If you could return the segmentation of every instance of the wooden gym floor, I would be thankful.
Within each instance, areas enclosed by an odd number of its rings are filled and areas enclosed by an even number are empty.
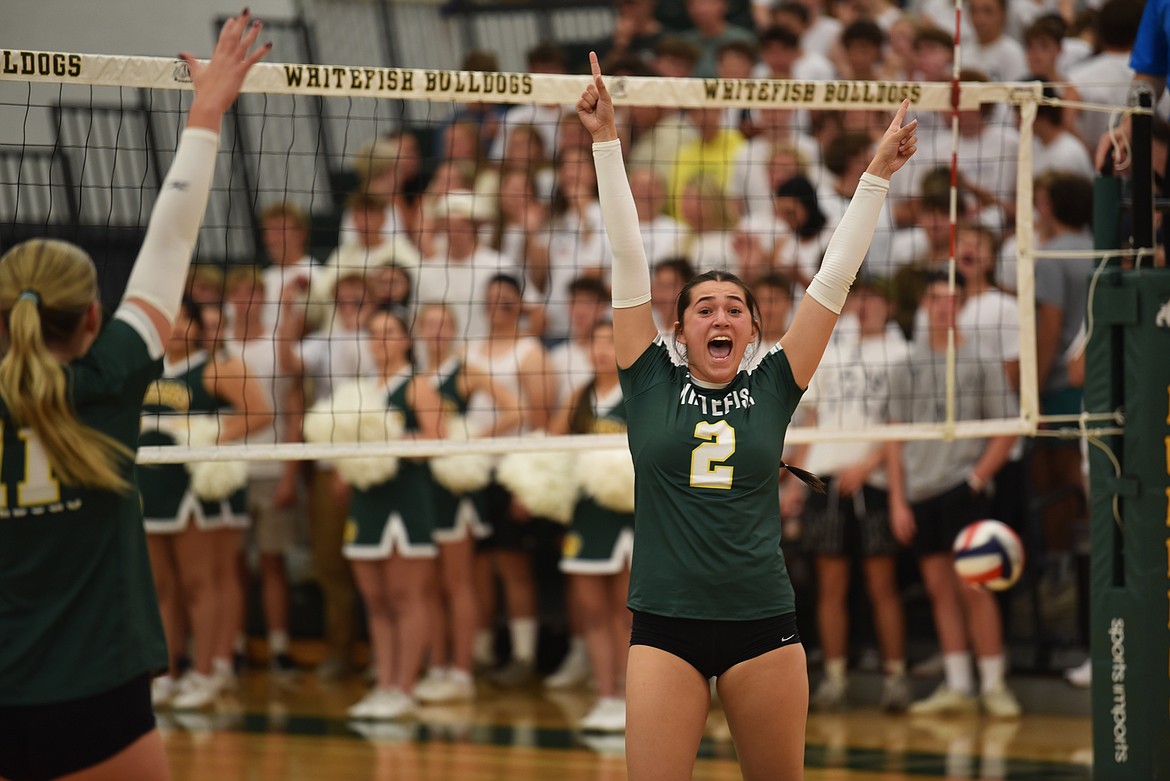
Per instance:
[[[360,680],[324,684],[308,673],[289,683],[255,671],[242,677],[238,691],[204,713],[160,712],[159,719],[176,781],[294,781],[324,779],[335,781],[618,781],[626,778],[621,736],[584,736],[570,726],[593,704],[587,690],[553,694],[533,689],[507,693],[480,683],[476,703],[422,708],[415,720],[376,724],[347,722],[344,710],[364,693]],[[1090,724],[1088,718],[1029,715],[1016,722],[992,722],[978,718],[946,720],[886,716],[874,710],[855,710],[839,715],[811,715],[809,720],[806,759],[808,781],[929,781],[933,779],[996,779],[1024,781],[1084,781],[1090,778]],[[710,719],[693,778],[714,781],[740,779],[725,721],[716,709]]]

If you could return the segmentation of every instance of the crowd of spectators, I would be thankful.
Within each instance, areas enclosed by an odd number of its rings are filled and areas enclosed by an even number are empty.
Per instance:
[[[439,371],[422,324],[445,331],[456,355],[503,390],[470,398],[471,409],[494,434],[558,431],[556,419],[598,375],[592,345],[595,328],[608,317],[608,255],[589,142],[570,106],[463,104],[439,126],[401,130],[369,140],[351,162],[359,184],[345,202],[336,248],[325,258],[309,257],[310,216],[288,201],[265,204],[259,216],[264,250],[255,268],[195,271],[189,293],[199,305],[222,312],[222,325],[201,333],[208,349],[235,351],[264,382],[276,418],[267,441],[298,441],[302,413],[347,380],[380,377],[386,361],[369,328],[398,333],[379,313],[390,313],[413,342],[415,371]],[[1018,214],[1033,213],[1031,246],[1051,252],[1035,263],[1036,344],[1042,413],[1079,413],[1078,377],[1067,365],[1077,354],[1092,262],[1078,253],[1091,248],[1092,151],[1108,129],[1108,107],[1125,104],[1129,53],[1142,12],[1141,0],[1109,0],[1084,7],[1047,0],[971,0],[964,30],[962,81],[1041,80],[1052,96],[1096,105],[1079,110],[1046,103],[1038,109],[1031,155],[1035,202],[1017,204],[1018,118],[1009,106],[990,105],[958,115],[957,298],[941,301],[938,281],[951,256],[950,115],[919,114],[919,151],[887,200],[855,294],[802,411],[812,425],[845,429],[889,421],[942,422],[946,399],[909,381],[916,360],[931,362],[938,330],[954,321],[961,365],[960,409],[976,417],[1013,417],[1018,396],[1020,335],[1015,269]],[[677,291],[696,270],[730,269],[752,285],[761,304],[761,338],[776,342],[815,271],[889,117],[884,111],[619,107],[618,123],[652,277],[654,318],[671,343]],[[654,0],[618,0],[613,35],[577,46],[539,45],[527,54],[531,73],[577,72],[572,51],[595,49],[608,76],[949,81],[955,48],[952,4],[923,0],[903,8],[884,0],[753,0],[741,26],[730,21],[727,0],[687,0],[685,30],[662,23]],[[919,501],[961,484],[1024,534],[1053,590],[1072,584],[1086,521],[1081,456],[1074,444],[994,441],[960,453],[956,443],[936,443],[940,451],[888,450],[878,442],[792,455],[837,478],[843,495],[885,496],[891,457],[915,472],[944,463],[951,471],[919,491]],[[327,655],[319,671],[328,678],[351,670],[356,632],[354,583],[343,551],[349,494],[328,462],[261,470],[251,508],[261,529],[278,508],[282,524],[308,521],[316,577],[325,597]],[[502,583],[512,661],[495,672],[500,684],[523,683],[534,675],[538,627],[528,512],[505,497],[491,496],[478,512],[507,538],[480,542],[474,663],[496,669],[494,577]],[[841,565],[851,546],[815,544],[822,604],[801,618],[805,635],[824,646],[828,686],[818,690],[813,707],[838,708],[846,701],[844,627],[828,618],[842,613]],[[282,557],[295,542],[293,533],[259,536],[264,609],[272,658],[289,667],[287,588]],[[869,579],[886,675],[905,675],[904,628],[889,562]],[[944,656],[945,688],[969,697],[935,705],[966,709],[973,692],[967,650],[952,643]],[[800,485],[788,480],[783,504],[791,554],[798,557],[801,522],[825,511],[806,508]],[[578,683],[587,672],[581,618],[570,610],[573,641],[557,682]],[[1003,666],[984,662],[998,653],[976,645],[980,675],[1002,684]],[[494,70],[493,54],[475,51],[462,67]],[[954,596],[937,592],[924,565],[930,599],[955,610]],[[361,591],[381,611],[401,595]],[[460,679],[433,695],[469,696]],[[511,415],[509,431],[492,428],[493,415]],[[887,706],[905,707],[906,692],[892,691]],[[980,459],[994,446],[1004,450],[1000,462]],[[862,549],[867,557],[898,554],[880,547]],[[457,586],[432,587],[450,602]],[[1075,624],[1066,644],[1086,643]],[[967,613],[985,621],[993,606]]]

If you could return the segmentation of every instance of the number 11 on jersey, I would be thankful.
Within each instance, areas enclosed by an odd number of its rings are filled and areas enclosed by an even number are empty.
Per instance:
[[[31,429],[24,428],[19,430],[19,436],[24,444],[24,477],[17,485],[17,506],[26,507],[52,504],[60,501],[60,484],[54,476],[43,446]],[[7,484],[0,482],[0,507],[8,507],[9,498]],[[0,464],[7,454],[3,452],[3,442],[4,424],[0,422]]]
[[[691,487],[729,490],[732,486],[734,467],[722,464],[734,454],[736,445],[734,428],[724,420],[713,423],[703,421],[696,424],[694,435],[697,439],[706,440],[693,449],[691,459],[690,482]]]

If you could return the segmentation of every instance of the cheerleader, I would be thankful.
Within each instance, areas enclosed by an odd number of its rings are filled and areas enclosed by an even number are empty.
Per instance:
[[[496,682],[507,687],[530,682],[534,675],[537,637],[536,596],[532,572],[530,527],[520,509],[503,488],[494,484],[487,490],[486,503],[493,534],[479,545],[483,554],[477,562],[478,593],[481,600],[481,629],[475,642],[475,660],[483,666],[492,666],[491,626],[495,611],[493,570],[502,580],[507,608],[513,660],[495,676]],[[488,338],[468,344],[467,364],[488,374],[498,385],[514,394],[525,432],[546,429],[556,380],[547,369],[547,358],[539,339],[520,333],[523,309],[520,285],[515,278],[499,274],[487,285]],[[508,410],[483,410],[473,403],[469,418],[473,426],[488,425],[494,415]]]
[[[212,500],[198,497],[188,465],[171,464],[139,467],[139,482],[150,557],[171,659],[172,674],[155,680],[152,696],[156,704],[168,702],[177,709],[205,708],[234,677],[231,660],[239,619],[240,589],[236,566],[242,535],[248,524],[245,493],[246,467],[233,474],[231,466],[220,472],[236,489],[220,491],[226,498]],[[205,347],[220,321],[203,306],[184,300],[167,343],[162,377],[147,388],[140,446],[172,445],[181,440],[194,444],[226,444],[272,425],[271,408],[260,385],[247,371],[241,359]],[[176,688],[175,659],[186,644],[181,639],[184,613],[194,636],[193,668]],[[216,415],[211,441],[200,442],[198,415]]]
[[[432,591],[431,626],[428,673],[413,690],[416,698],[423,702],[442,702],[471,699],[475,694],[472,676],[474,638],[479,621],[473,581],[475,542],[488,536],[491,530],[482,519],[483,505],[481,491],[491,477],[492,457],[460,455],[452,459],[433,459],[435,524],[434,538],[439,550],[439,589]],[[416,322],[417,338],[426,355],[423,373],[431,378],[441,397],[449,436],[490,437],[513,432],[520,424],[522,418],[515,395],[492,380],[489,375],[464,363],[453,348],[457,326],[453,313],[441,303],[425,306]],[[469,430],[464,421],[473,394],[487,398],[498,412],[486,425]],[[445,479],[450,469],[455,469],[453,477]]]
[[[586,486],[574,509],[571,525],[564,539],[560,569],[569,576],[569,598],[580,621],[600,700],[579,725],[585,731],[622,732],[625,726],[625,703],[622,691],[630,637],[631,615],[626,606],[633,541],[633,474],[631,462],[628,467],[628,507],[613,509],[614,502],[595,499]],[[614,349],[612,322],[596,324],[591,334],[590,355],[594,372],[593,379],[576,393],[551,426],[550,434],[625,433],[625,411]],[[609,483],[620,482],[614,463],[630,462],[627,449],[586,454],[578,464],[577,472],[585,478],[590,473]],[[599,469],[585,467],[584,458],[594,459]]]
[[[396,473],[365,487],[353,487],[342,552],[351,562],[358,587],[366,606],[377,686],[368,695],[347,710],[350,717],[360,719],[393,719],[412,713],[415,703],[412,694],[428,635],[429,590],[433,585],[435,562],[433,491],[427,467],[423,462],[398,459]],[[444,436],[441,400],[431,379],[413,372],[410,334],[404,322],[391,312],[378,312],[368,320],[369,347],[379,370],[378,384],[389,408],[402,412],[404,435],[432,439]]]

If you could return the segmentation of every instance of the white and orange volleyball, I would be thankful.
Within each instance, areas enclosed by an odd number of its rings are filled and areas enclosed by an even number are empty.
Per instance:
[[[995,591],[1006,590],[1016,583],[1023,571],[1024,561],[1023,545],[1017,533],[1003,522],[996,520],[980,520],[966,526],[957,535],[953,546],[955,570],[962,579],[968,583]]]

